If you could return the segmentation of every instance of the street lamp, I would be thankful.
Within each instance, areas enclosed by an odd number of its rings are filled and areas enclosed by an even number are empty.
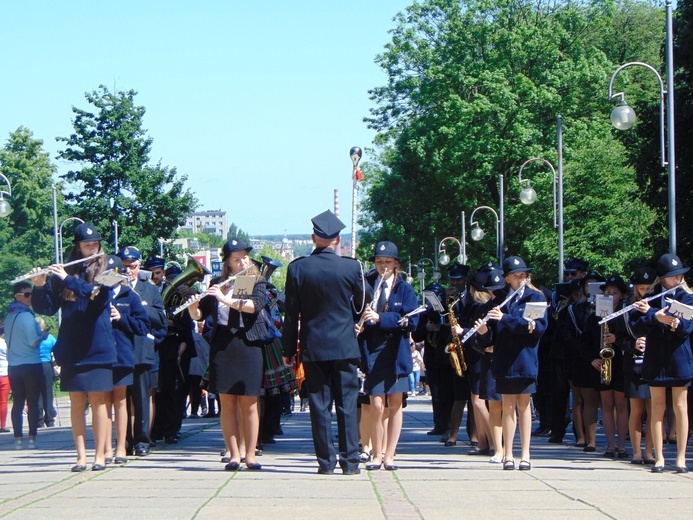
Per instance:
[[[669,250],[670,254],[676,254],[676,222],[675,199],[675,142],[674,109],[673,37],[672,22],[672,0],[666,0],[666,24],[665,28],[666,36],[666,78],[667,86],[665,91],[663,80],[655,68],[645,63],[639,62],[629,62],[619,67],[613,74],[610,80],[608,90],[609,101],[616,98],[620,100],[612,112],[611,117],[612,124],[619,130],[626,130],[634,125],[636,118],[635,113],[625,100],[624,92],[612,93],[613,83],[617,74],[627,67],[636,66],[642,66],[653,72],[659,81],[660,87],[660,143],[661,163],[662,167],[668,167],[668,202]],[[666,95],[667,135],[667,141],[665,144],[664,99]]]
[[[461,241],[454,237],[446,237],[440,240],[438,252],[439,255],[438,260],[439,265],[447,266],[450,262],[451,258],[447,253],[445,243],[447,241],[452,241],[458,244],[460,253],[455,260],[460,264],[465,264],[466,259],[463,251],[463,247]]]
[[[422,296],[422,303],[425,303],[425,298],[423,294],[425,286],[425,280],[426,276],[425,265],[430,262],[433,270],[433,281],[437,283],[440,278],[440,272],[435,261],[428,258],[421,258],[415,265],[418,271],[417,276],[420,283],[420,292]]]
[[[352,176],[353,187],[352,190],[352,213],[351,246],[351,255],[354,259],[356,255],[356,225],[357,203],[357,182],[363,179],[363,177],[358,165],[362,157],[362,148],[355,146],[350,149],[349,154],[353,165]]]
[[[500,241],[500,219],[495,210],[488,206],[480,206],[474,209],[470,217],[470,225],[472,229],[470,233],[473,240],[478,242],[484,238],[485,234],[481,228],[478,221],[474,221],[474,215],[479,210],[486,210],[492,212],[496,220],[496,254],[499,264],[502,263],[501,254],[502,256],[502,245]]]
[[[563,283],[564,246],[563,233],[564,229],[563,222],[563,201],[562,134],[562,117],[558,115],[557,122],[557,140],[558,162],[558,173],[550,162],[542,158],[532,158],[526,161],[521,165],[518,176],[520,184],[526,184],[520,194],[520,199],[522,203],[529,205],[535,203],[537,196],[535,190],[531,188],[530,181],[522,178],[522,172],[524,167],[531,162],[537,161],[542,162],[551,168],[553,175],[553,199],[554,229],[558,229],[558,247],[559,251],[558,266],[558,278],[559,282]]]
[[[58,263],[62,265],[64,257],[63,252],[63,242],[62,238],[64,233],[62,232],[64,224],[71,221],[77,221],[82,224],[84,221],[77,217],[68,217],[61,222],[59,226],[57,235],[58,239]]]
[[[12,209],[10,203],[4,198],[5,196],[12,197],[11,185],[9,179],[4,175],[0,173],[0,178],[6,183],[7,187],[7,191],[0,189],[0,217],[3,218],[7,216],[11,213]]]

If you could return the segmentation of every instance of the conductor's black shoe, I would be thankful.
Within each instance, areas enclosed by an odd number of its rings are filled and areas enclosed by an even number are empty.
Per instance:
[[[176,444],[178,443],[178,439],[174,437],[166,437],[165,439],[165,443],[168,444]]]
[[[342,474],[345,475],[359,475],[360,473],[360,469],[358,468],[354,468],[356,469],[347,469],[343,470]]]
[[[447,430],[435,428],[427,432],[427,435],[441,435],[447,432],[445,431]]]
[[[549,443],[556,444],[562,444],[563,442],[562,438],[556,437],[550,436],[552,437],[549,437],[547,442]]]
[[[545,437],[549,436],[551,431],[550,427],[548,427],[540,428],[542,427],[538,428],[533,432],[532,432],[531,436],[541,437]]]
[[[319,468],[317,471],[318,474],[323,475],[332,475],[334,474],[334,470],[330,470],[323,468]]]

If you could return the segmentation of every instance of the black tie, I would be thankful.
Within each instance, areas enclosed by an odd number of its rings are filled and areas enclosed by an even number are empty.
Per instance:
[[[381,290],[377,301],[376,307],[376,311],[379,312],[383,312],[387,303],[387,299],[385,291],[387,287],[387,283],[383,282],[381,286]]]

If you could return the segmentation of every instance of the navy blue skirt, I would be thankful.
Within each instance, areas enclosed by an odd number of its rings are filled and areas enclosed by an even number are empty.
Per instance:
[[[113,372],[110,365],[105,366],[99,365],[90,365],[86,366],[61,366],[61,382],[60,387],[62,391],[71,392],[110,392],[113,388]]]
[[[134,375],[133,377],[134,368],[128,367],[114,367],[113,370],[113,387],[127,386],[131,386],[134,381]]]
[[[480,375],[479,395],[481,399],[500,402],[502,399],[501,394],[497,392],[495,379],[491,372],[491,358],[482,358],[482,367]]]
[[[536,381],[533,379],[496,379],[496,389],[498,393],[503,394],[515,395],[524,394],[531,394],[536,393]]]

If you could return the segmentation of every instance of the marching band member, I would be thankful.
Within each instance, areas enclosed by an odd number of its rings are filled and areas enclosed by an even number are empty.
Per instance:
[[[408,376],[414,367],[408,340],[410,333],[416,326],[419,316],[404,317],[418,307],[417,297],[412,287],[403,280],[398,270],[399,260],[397,246],[391,242],[385,241],[376,245],[374,259],[378,275],[375,285],[378,290],[374,294],[375,308],[369,306],[364,313],[365,322],[359,338],[366,358],[363,364],[366,368],[366,390],[370,398],[371,443],[373,452],[372,461],[365,466],[369,470],[377,470],[383,466],[387,470],[398,470],[394,457],[401,431],[403,416],[402,406],[403,396],[408,390]],[[386,406],[388,410],[387,443],[383,451],[383,416]]]
[[[51,276],[41,275],[34,278],[34,288],[32,294],[32,304],[37,312],[48,315],[62,311],[62,320],[54,353],[56,362],[61,368],[61,389],[70,393],[72,431],[77,453],[77,461],[70,471],[79,472],[86,470],[86,422],[85,413],[87,398],[92,410],[92,425],[95,447],[95,454],[92,471],[105,470],[105,449],[109,425],[106,406],[107,394],[113,390],[113,364],[117,361],[116,350],[110,316],[111,291],[95,285],[95,277],[106,269],[106,258],[100,257],[87,262],[73,265],[66,268],[59,264],[49,266]],[[102,251],[100,234],[91,223],[85,222],[75,227],[73,245],[70,260],[90,257]],[[37,267],[33,273],[41,271]]]
[[[263,360],[260,339],[266,335],[265,321],[257,318],[266,301],[266,282],[248,255],[252,248],[237,238],[231,238],[223,247],[223,269],[221,278],[212,279],[207,296],[189,306],[190,316],[197,322],[211,315],[213,319],[209,365],[209,391],[219,395],[221,400],[221,411],[220,420],[226,446],[229,451],[229,461],[224,468],[229,471],[238,471],[243,455],[241,451],[241,438],[245,443],[245,458],[247,470],[260,470],[261,466],[256,459],[255,449],[258,440],[259,426],[258,398],[260,394],[263,376]],[[247,275],[257,277],[252,293],[248,299],[229,296],[230,286],[219,288],[216,284],[248,268]]]
[[[518,412],[521,446],[521,459],[519,470],[530,470],[531,410],[529,406],[531,394],[535,392],[538,372],[538,362],[537,349],[539,341],[547,326],[547,319],[546,315],[535,320],[523,318],[525,306],[528,302],[546,302],[543,293],[528,283],[521,289],[531,270],[520,257],[512,256],[503,261],[503,270],[506,282],[513,291],[520,289],[513,300],[503,309],[497,306],[491,309],[488,314],[494,329],[494,352],[492,364],[492,373],[495,378],[498,392],[502,395],[503,411],[502,419],[503,423],[504,462],[503,469],[508,470],[516,469],[513,453],[513,443],[516,427],[516,408]]]
[[[624,384],[625,394],[630,403],[629,430],[633,453],[632,464],[638,464],[655,465],[655,460],[653,456],[653,437],[651,428],[652,418],[650,388],[642,377],[642,367],[646,341],[646,337],[639,337],[632,331],[629,321],[629,315],[625,314],[623,318],[626,324],[628,335],[623,343],[624,355]],[[656,280],[656,271],[649,267],[643,267],[635,270],[630,282],[634,285],[634,301],[642,300],[650,291]],[[641,447],[643,416],[646,411],[646,421],[645,450],[643,455]]]
[[[670,307],[663,296],[649,302],[642,300],[635,302],[635,308],[630,317],[632,330],[638,337],[645,336],[645,349],[642,373],[645,380],[649,383],[652,401],[652,427],[650,431],[653,437],[656,462],[651,471],[655,473],[663,473],[665,461],[663,451],[662,423],[666,402],[666,388],[671,387],[674,412],[676,416],[677,448],[675,471],[679,473],[687,473],[686,452],[688,435],[687,392],[693,378],[693,354],[691,350],[690,336],[693,331],[693,320],[675,316],[667,312]],[[691,290],[685,283],[683,275],[689,270],[675,254],[665,254],[660,258],[657,269],[660,283],[654,290],[655,294],[676,288],[669,298],[687,305],[693,305],[693,295]]]

